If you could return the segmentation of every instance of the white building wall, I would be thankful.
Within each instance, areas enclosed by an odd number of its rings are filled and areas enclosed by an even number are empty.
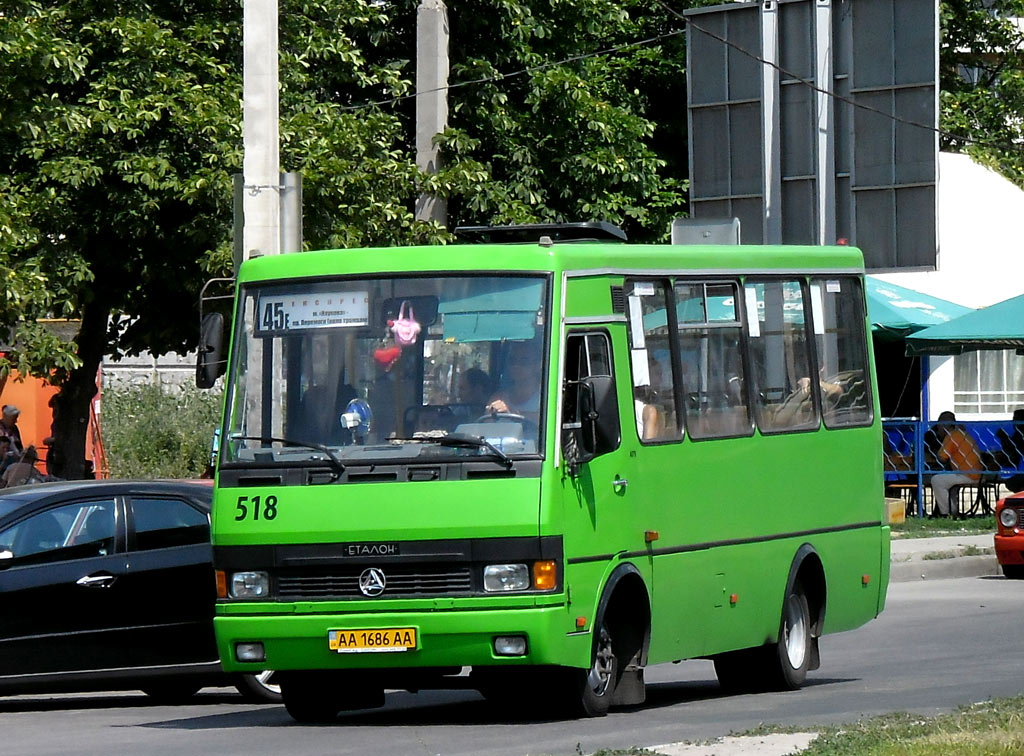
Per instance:
[[[973,308],[985,307],[1024,293],[1024,192],[998,173],[976,163],[965,154],[939,153],[938,206],[939,252],[938,270],[877,274],[878,278]],[[939,412],[953,407],[953,358],[931,357],[929,361],[929,419],[935,420]],[[961,419],[993,419],[997,416],[965,416]]]
[[[102,366],[102,379],[104,387],[120,387],[145,384],[158,384],[175,389],[187,384],[194,385],[196,354],[181,355],[173,353],[156,357],[147,352],[138,356],[126,357],[119,360],[106,359]]]

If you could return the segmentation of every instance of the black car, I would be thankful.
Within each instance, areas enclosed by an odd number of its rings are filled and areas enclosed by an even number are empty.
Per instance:
[[[199,482],[100,480],[46,483],[0,490],[0,693],[118,689],[138,689],[163,700],[183,700],[207,685],[235,685],[248,700],[280,701],[279,693],[266,676],[228,675],[220,669],[212,625],[216,592],[210,538],[212,486]]]

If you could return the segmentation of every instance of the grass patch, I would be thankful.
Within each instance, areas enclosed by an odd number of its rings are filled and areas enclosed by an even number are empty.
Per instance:
[[[996,699],[963,707],[952,713],[933,717],[904,713],[888,714],[854,723],[822,728],[819,736],[800,756],[936,756],[1014,756],[1024,752],[1024,695],[1008,698]],[[758,727],[756,732],[788,732],[791,728]]]
[[[955,535],[989,533],[995,532],[996,526],[994,515],[980,517],[973,517],[961,520],[954,520],[950,518],[939,518],[933,519],[913,517],[906,518],[905,522],[891,525],[894,537],[909,538],[936,537]]]
[[[949,559],[964,556],[985,556],[994,554],[994,548],[984,548],[973,545],[961,546],[958,550],[949,550],[933,552],[928,552],[921,556],[922,560],[936,560]]]

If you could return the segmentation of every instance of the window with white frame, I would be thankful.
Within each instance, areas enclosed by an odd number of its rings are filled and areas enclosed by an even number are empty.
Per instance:
[[[954,357],[954,411],[959,414],[1010,414],[1015,409],[1024,407],[1024,357],[1011,350],[983,350],[968,352]]]

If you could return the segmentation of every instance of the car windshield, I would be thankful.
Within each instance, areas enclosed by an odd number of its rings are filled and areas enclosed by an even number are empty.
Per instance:
[[[542,448],[544,369],[548,294],[546,277],[505,275],[417,276],[301,281],[248,286],[242,291],[229,373],[227,423],[221,463],[342,463],[478,458],[497,459],[539,454]],[[485,440],[486,444],[441,441],[449,436]]]

